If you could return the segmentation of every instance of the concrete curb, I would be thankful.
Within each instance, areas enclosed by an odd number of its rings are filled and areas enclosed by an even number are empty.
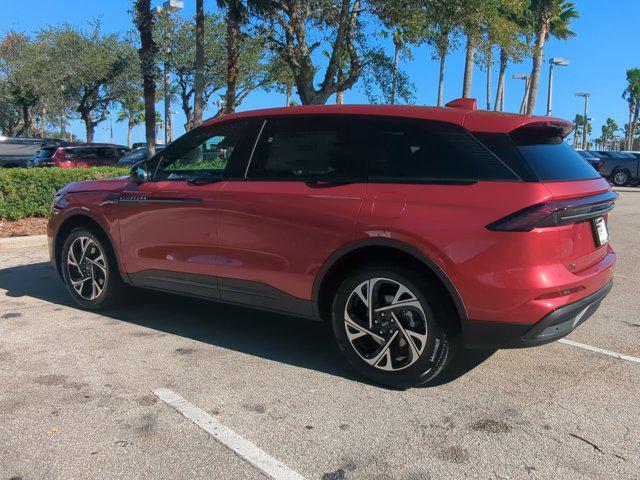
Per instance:
[[[47,235],[29,235],[31,236],[10,237],[0,238],[0,251],[15,249],[34,247],[40,247],[47,246]]]

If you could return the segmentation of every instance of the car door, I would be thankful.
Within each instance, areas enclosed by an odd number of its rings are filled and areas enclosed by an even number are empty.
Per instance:
[[[189,133],[158,154],[146,165],[151,179],[139,184],[132,182],[121,192],[118,204],[121,249],[124,267],[134,285],[169,290],[214,298],[218,297],[216,275],[217,243],[216,219],[217,205],[217,196],[223,184],[226,167],[247,154],[247,142],[243,142],[243,134],[248,131],[249,124],[244,121],[217,126],[202,126]],[[219,146],[224,147],[224,154],[212,159],[205,155],[206,150]]]
[[[318,118],[302,117],[298,118],[275,118],[265,120],[250,160],[245,169],[230,177],[220,192],[219,200],[218,229],[220,252],[218,266],[220,291],[223,300],[311,316],[311,300],[314,277],[333,251],[353,240],[355,222],[366,190],[364,162],[351,141],[350,120],[332,117]]]

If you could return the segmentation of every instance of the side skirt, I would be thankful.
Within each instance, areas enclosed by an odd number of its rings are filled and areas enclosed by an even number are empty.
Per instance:
[[[296,316],[319,320],[313,313],[312,301],[292,296],[280,290],[260,282],[249,281],[204,275],[160,270],[144,270],[144,271],[128,274],[131,285],[138,287],[173,293],[231,304],[249,307]]]

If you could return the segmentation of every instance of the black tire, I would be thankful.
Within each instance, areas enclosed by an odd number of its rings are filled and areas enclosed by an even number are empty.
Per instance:
[[[122,298],[125,290],[125,285],[120,275],[112,246],[103,233],[87,227],[77,227],[71,231],[64,241],[60,261],[60,265],[64,282],[73,299],[83,308],[91,310],[105,309],[114,306]],[[73,245],[76,250],[78,242],[85,238],[90,239],[99,250],[104,259],[104,270],[95,266],[87,267],[96,269],[97,282],[100,282],[101,292],[92,299],[87,298],[77,291],[72,284],[72,276],[83,276],[82,271],[68,263],[69,251]],[[93,282],[93,273],[91,273],[92,280],[88,280]]]
[[[621,169],[623,170],[618,170],[612,173],[611,177],[611,181],[613,185],[618,186],[624,186],[628,185],[631,179],[631,176],[629,171],[625,169]]]
[[[458,348],[459,342],[455,327],[457,320],[456,315],[442,298],[442,291],[427,278],[407,268],[392,268],[372,265],[363,268],[345,278],[339,286],[334,297],[332,309],[332,324],[333,332],[340,350],[354,368],[375,383],[401,389],[425,385],[433,380],[447,368]],[[405,358],[407,362],[406,366],[402,366],[402,362],[391,361],[392,365],[400,367],[392,371],[383,370],[389,360],[385,360],[382,367],[370,363],[384,348],[382,338],[389,341],[392,335],[378,336],[382,329],[374,332],[378,340],[365,333],[361,342],[369,342],[368,336],[380,345],[371,344],[374,352],[367,356],[368,363],[350,340],[347,331],[352,335],[360,333],[351,326],[347,327],[345,316],[349,309],[355,310],[358,306],[354,303],[356,289],[369,279],[389,280],[391,285],[396,282],[410,291],[411,296],[418,300],[422,309],[426,326],[426,341],[420,344],[422,351],[418,354],[403,355],[402,343],[392,345],[393,349],[400,353],[397,358]],[[398,315],[393,317],[401,323],[400,328],[395,328],[397,336],[395,342],[401,342],[408,337],[407,313],[397,309]],[[387,317],[386,321],[378,317],[378,326],[372,327],[377,329],[382,327],[384,322],[395,322]],[[380,298],[390,298],[393,294],[389,295],[379,294]],[[419,326],[421,314],[418,314],[415,324]],[[361,326],[369,327],[365,322],[357,322]],[[349,312],[350,320],[355,313]],[[384,285],[378,288],[392,288]],[[414,324],[413,315],[409,321]],[[405,348],[409,348],[408,344],[405,340]],[[364,317],[360,313],[359,320]],[[360,301],[366,305],[360,296]]]

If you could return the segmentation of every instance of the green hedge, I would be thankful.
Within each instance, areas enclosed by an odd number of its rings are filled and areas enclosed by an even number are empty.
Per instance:
[[[93,168],[38,168],[30,169],[22,168],[0,169],[0,219],[8,219],[12,220],[30,217],[41,217],[48,216],[51,202],[56,191],[69,183],[84,180],[109,178],[128,174],[129,170],[125,168],[111,167],[97,167]]]

